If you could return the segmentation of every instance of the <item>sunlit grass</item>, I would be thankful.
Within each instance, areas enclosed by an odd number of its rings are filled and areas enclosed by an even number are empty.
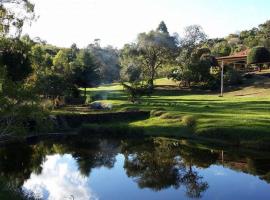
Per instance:
[[[183,136],[193,134],[200,136],[238,140],[239,138],[256,140],[259,139],[270,138],[270,89],[268,85],[270,78],[260,80],[256,80],[255,85],[245,85],[238,89],[224,94],[224,97],[219,97],[218,91],[215,93],[185,91],[175,89],[176,83],[167,79],[159,79],[155,81],[159,88],[151,97],[143,97],[138,105],[127,101],[127,96],[120,84],[115,84],[103,86],[96,88],[88,89],[88,95],[101,93],[106,94],[106,99],[101,101],[109,102],[113,104],[113,111],[120,111],[126,108],[136,108],[149,111],[162,108],[171,115],[179,116],[179,119],[163,119],[160,117],[152,117],[148,119],[130,123],[130,126],[139,127],[143,127],[148,135],[165,135]],[[181,117],[188,116],[194,116],[196,119],[196,125],[191,132],[182,122]],[[169,85],[173,86],[174,90],[162,89],[162,85]]]

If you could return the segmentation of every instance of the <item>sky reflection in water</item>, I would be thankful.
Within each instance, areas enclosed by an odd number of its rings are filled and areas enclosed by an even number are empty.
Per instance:
[[[24,191],[34,193],[34,196],[39,198],[51,200],[76,199],[77,200],[93,200],[98,199],[92,191],[89,185],[89,177],[82,176],[78,168],[78,166],[75,159],[71,155],[67,154],[63,155],[55,154],[57,155],[46,156],[46,161],[42,165],[42,173],[38,175],[32,172],[30,179],[25,182],[23,186]]]

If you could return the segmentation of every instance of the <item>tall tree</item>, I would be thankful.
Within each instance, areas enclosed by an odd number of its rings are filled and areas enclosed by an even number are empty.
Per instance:
[[[186,48],[193,50],[198,45],[205,42],[207,40],[207,36],[204,32],[201,26],[197,25],[192,25],[185,28],[184,38],[182,38],[181,44],[182,48]]]
[[[84,95],[86,98],[86,88],[89,87],[93,87],[99,84],[100,80],[99,72],[96,64],[93,57],[89,51],[84,49],[82,50],[80,50],[79,55],[78,53],[76,61],[72,63],[72,68],[74,80],[74,83],[78,85],[79,87],[83,87],[84,89]]]
[[[206,41],[207,37],[201,27],[196,25],[193,25],[186,28],[184,36],[181,41],[180,52],[179,56],[176,59],[176,67],[172,71],[170,77],[175,80],[179,81],[185,86],[190,86],[191,82],[206,82],[212,79],[210,73],[210,67],[217,65],[214,61],[213,57],[210,54],[210,49],[206,48],[199,48],[202,46],[209,43],[209,45],[213,46],[213,41]]]
[[[177,49],[176,38],[166,33],[158,31],[151,31],[148,33],[142,33],[138,35],[137,39],[137,43],[130,45],[126,45],[122,51],[121,60],[121,64],[125,66],[122,67],[127,67],[128,65],[136,63],[136,65],[142,69],[143,78],[147,81],[149,86],[153,88],[154,84],[154,80],[157,76],[158,70],[171,62],[174,58]]]
[[[164,21],[161,21],[156,30],[157,31],[161,32],[162,33],[169,34],[168,29]]]
[[[71,62],[75,60],[78,53],[79,53],[79,49],[75,43],[73,43],[70,48],[69,51],[69,55],[68,59],[69,57],[69,62]]]

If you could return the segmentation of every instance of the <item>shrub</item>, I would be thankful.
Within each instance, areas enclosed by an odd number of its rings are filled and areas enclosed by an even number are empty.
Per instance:
[[[151,85],[147,85],[135,84],[130,85],[123,83],[122,82],[122,87],[123,85],[125,91],[127,92],[129,96],[129,100],[134,103],[139,100],[143,96],[149,96],[153,93],[153,89],[154,89]]]
[[[242,77],[240,73],[236,70],[232,68],[230,68],[224,75],[224,80],[225,84],[230,85],[237,85],[242,83]]]
[[[248,55],[247,62],[248,64],[252,64],[263,63],[270,62],[270,52],[264,47],[254,47],[256,48],[252,48]]]
[[[182,119],[183,124],[188,127],[192,128],[195,127],[196,123],[196,118],[193,116],[184,116]]]
[[[214,76],[213,74],[211,78],[209,78],[209,80],[200,88],[205,90],[207,89],[208,90],[215,90],[219,88],[220,86],[220,75],[218,74],[214,74]]]

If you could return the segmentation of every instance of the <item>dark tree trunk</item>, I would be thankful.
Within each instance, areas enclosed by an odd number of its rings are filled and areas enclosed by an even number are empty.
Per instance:
[[[155,72],[155,67],[153,66],[151,66],[150,79],[148,81],[149,86],[152,88],[154,88],[154,84]]]
[[[152,88],[154,87],[154,80],[152,79],[151,78],[148,82],[149,87]]]

